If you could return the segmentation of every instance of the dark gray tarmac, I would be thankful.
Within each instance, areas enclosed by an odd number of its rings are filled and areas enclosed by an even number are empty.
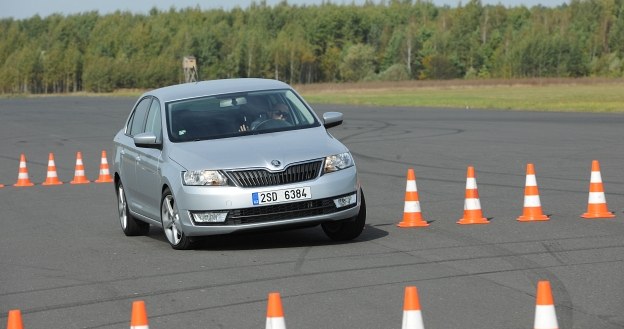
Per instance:
[[[128,328],[132,300],[145,300],[151,328],[264,328],[268,292],[281,292],[287,328],[401,328],[404,287],[417,285],[426,328],[533,328],[537,281],[550,280],[560,328],[624,328],[624,114],[553,113],[421,108],[388,108],[317,105],[316,112],[342,111],[346,123],[329,131],[346,144],[355,155],[368,206],[368,224],[362,236],[350,243],[333,243],[317,228],[261,234],[215,237],[202,241],[194,251],[171,250],[160,229],[153,228],[147,237],[125,237],[119,227],[113,184],[69,185],[74,173],[76,152],[81,151],[88,180],[97,179],[102,149],[107,151],[111,161],[112,137],[121,128],[135,98],[66,97],[0,98],[0,183],[6,186],[0,189],[0,320],[5,322],[9,309],[21,309],[25,328]],[[587,207],[591,161],[599,159],[608,207],[618,215],[615,219],[581,219]],[[515,219],[522,214],[526,164],[534,162],[543,210],[552,216],[550,221],[521,223]],[[468,165],[475,166],[483,215],[492,219],[489,225],[456,225],[462,214]],[[415,169],[422,213],[431,226],[424,228],[398,228],[403,212],[407,168]],[[16,183],[20,154],[24,152],[33,187],[12,187]],[[48,153],[53,151],[61,186],[45,186]]]

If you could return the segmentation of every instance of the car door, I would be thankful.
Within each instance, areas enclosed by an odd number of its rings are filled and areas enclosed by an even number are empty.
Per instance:
[[[136,212],[140,212],[139,210],[142,205],[138,201],[139,187],[137,186],[136,169],[136,164],[139,153],[138,148],[134,145],[133,136],[140,133],[144,130],[147,115],[151,102],[151,97],[146,97],[139,101],[135,107],[129,120],[126,129],[126,133],[120,137],[119,145],[122,145],[120,152],[120,173],[122,184],[124,185],[128,203],[131,209]]]
[[[158,220],[160,216],[161,182],[160,165],[162,162],[162,148],[146,148],[137,147],[136,168],[137,196],[141,206],[138,208],[141,214],[153,219]],[[158,142],[162,143],[162,121],[160,104],[158,99],[153,98],[146,118],[146,122],[144,132],[149,133],[153,133],[156,137]]]

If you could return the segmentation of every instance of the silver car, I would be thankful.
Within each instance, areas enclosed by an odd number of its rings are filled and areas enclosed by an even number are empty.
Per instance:
[[[114,137],[114,157],[112,167],[117,194],[119,217],[123,232],[129,236],[147,234],[150,224],[162,227],[168,241],[174,249],[190,249],[195,237],[272,229],[282,229],[320,225],[329,238],[341,241],[354,239],[362,233],[366,218],[366,208],[353,157],[345,146],[329,134],[326,129],[342,124],[343,114],[329,111],[319,118],[310,107],[289,85],[275,80],[255,79],[226,79],[169,86],[145,93],[138,99],[123,128]]]

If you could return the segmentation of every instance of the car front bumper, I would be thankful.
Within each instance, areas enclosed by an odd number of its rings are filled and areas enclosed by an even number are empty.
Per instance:
[[[188,236],[215,235],[300,225],[311,225],[329,221],[341,220],[354,217],[358,214],[361,202],[360,189],[355,166],[341,171],[323,175],[313,180],[294,184],[256,188],[224,187],[194,186],[181,186],[174,194],[183,231]],[[312,195],[309,199],[265,205],[253,205],[252,193],[302,187],[309,187]],[[194,213],[207,213],[227,215],[223,221],[213,222],[198,222],[193,219]],[[342,206],[335,200],[356,194],[356,202],[349,205]]]

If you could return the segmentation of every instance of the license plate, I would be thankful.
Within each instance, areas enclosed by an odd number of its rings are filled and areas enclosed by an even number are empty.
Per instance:
[[[312,197],[310,187],[302,187],[296,188],[286,189],[252,193],[252,199],[253,205],[260,205],[294,201],[306,199],[310,199]]]

